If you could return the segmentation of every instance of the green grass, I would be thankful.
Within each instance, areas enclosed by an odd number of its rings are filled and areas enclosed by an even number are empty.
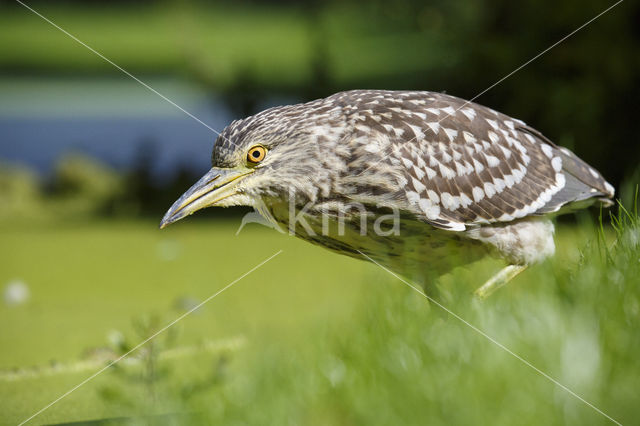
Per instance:
[[[24,306],[0,306],[0,370],[49,365],[52,359],[65,364],[81,361],[87,349],[108,346],[109,330],[121,330],[129,347],[184,312],[175,308],[175,300],[186,297],[201,301],[280,249],[284,252],[179,323],[169,339],[161,335],[139,365],[123,365],[105,372],[33,420],[35,424],[153,413],[192,413],[194,423],[251,424],[607,424],[607,419],[377,267],[343,257],[253,224],[235,237],[235,222],[184,222],[159,233],[154,222],[103,222],[73,224],[2,225],[0,283],[19,278],[30,286],[32,297]],[[559,232],[557,258],[531,269],[482,304],[470,295],[499,265],[488,260],[443,277],[441,303],[624,424],[634,424],[638,418],[637,391],[640,380],[640,232],[627,218],[610,233],[607,243],[599,242],[597,227],[586,224]],[[17,424],[94,372],[95,368],[82,371],[0,381],[0,424]],[[244,343],[236,348],[163,360],[164,350],[238,338]]]
[[[452,65],[456,58],[445,45],[445,37],[438,31],[388,27],[389,22],[374,22],[356,7],[333,5],[323,10],[315,20],[301,8],[289,5],[285,7],[229,4],[203,5],[168,4],[140,7],[115,7],[77,4],[72,7],[41,3],[34,7],[46,17],[119,65],[133,73],[183,73],[200,79],[219,89],[246,85],[248,81],[261,87],[284,89],[306,87],[316,83],[314,72],[327,73],[337,84],[346,85],[392,75],[404,75]],[[82,75],[118,73],[112,66],[25,8],[18,6],[6,8],[0,16],[0,66],[6,71]],[[416,45],[429,54],[415,55]],[[386,27],[384,34],[379,33],[380,26]],[[322,70],[313,70],[318,64]]]
[[[0,245],[0,284],[18,278],[29,285],[33,297],[25,307],[0,307],[0,320],[3,325],[0,335],[0,368],[6,369],[78,359],[87,348],[106,346],[109,331],[115,329],[132,335],[132,319],[151,313],[161,314],[167,323],[181,313],[173,308],[176,299],[183,297],[203,300],[279,250],[284,249],[283,253],[178,325],[183,329],[178,344],[190,344],[205,339],[221,339],[242,335],[252,341],[259,336],[301,336],[312,323],[320,321],[345,321],[364,286],[360,279],[365,264],[338,256],[333,256],[307,244],[254,225],[235,237],[236,223],[213,224],[188,223],[160,232],[156,223],[144,222],[104,223],[3,227]],[[14,422],[62,392],[73,382],[81,380],[81,376],[46,382],[46,391],[33,395],[28,409],[14,402],[24,400],[25,393],[15,390],[42,385],[38,382],[0,384],[0,411],[7,421]],[[72,399],[42,416],[45,421],[69,420],[66,405],[75,405]],[[92,391],[91,384],[77,395],[83,401]],[[78,412],[79,418],[90,415],[90,410]]]

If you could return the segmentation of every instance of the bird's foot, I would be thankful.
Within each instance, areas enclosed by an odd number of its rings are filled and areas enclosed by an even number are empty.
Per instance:
[[[475,295],[481,299],[485,299],[498,289],[506,284],[527,268],[527,265],[508,265],[492,277],[483,285],[474,292]]]

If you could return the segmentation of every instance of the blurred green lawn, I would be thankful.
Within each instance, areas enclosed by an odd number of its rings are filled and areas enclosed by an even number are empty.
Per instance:
[[[221,339],[242,335],[250,341],[272,335],[280,340],[292,334],[294,342],[315,323],[346,322],[365,284],[361,278],[365,264],[334,255],[268,229],[251,224],[236,237],[237,222],[207,225],[199,222],[182,224],[160,232],[154,222],[88,222],[80,224],[4,227],[0,244],[0,284],[19,279],[29,286],[33,296],[26,306],[0,308],[0,320],[3,325],[0,335],[0,368],[7,369],[77,359],[86,348],[105,346],[108,332],[115,329],[131,335],[132,319],[150,313],[160,314],[167,323],[181,314],[173,308],[176,300],[187,297],[200,302],[282,248],[284,253],[248,276],[179,324],[182,330],[179,344],[191,344],[204,338]],[[30,390],[43,384],[32,380],[21,383],[0,383],[0,411],[6,420],[15,422],[46,403],[84,376],[77,376],[45,381],[47,387],[34,395]],[[70,420],[66,406],[77,406],[72,398],[44,414],[40,421]],[[95,408],[89,403],[73,414],[73,418],[94,417]],[[85,401],[96,386],[92,384],[79,391],[77,397]]]
[[[347,85],[383,76],[401,75],[452,66],[456,59],[454,54],[445,49],[445,35],[435,30],[425,31],[414,28],[388,27],[383,35],[379,33],[379,23],[366,18],[358,7],[336,4],[326,7],[314,21],[302,7],[250,4],[207,4],[189,5],[179,1],[175,4],[164,3],[151,7],[90,5],[38,4],[35,10],[127,70],[136,73],[182,73],[200,78],[219,89],[246,84],[248,80],[261,87],[298,88],[315,83],[315,72],[327,72],[340,84]],[[73,75],[81,72],[85,75],[119,73],[113,67],[25,8],[15,7],[4,10],[0,17],[0,68],[11,71],[34,70]],[[417,44],[430,55],[414,55]]]
[[[203,353],[159,363],[152,383],[145,380],[145,370],[135,367],[111,368],[33,420],[36,424],[154,413],[194,413],[192,423],[255,424],[607,424],[608,420],[375,266],[338,255],[254,224],[235,236],[236,221],[182,223],[161,232],[149,221],[88,221],[75,224],[0,225],[0,284],[19,279],[29,286],[32,298],[22,306],[0,306],[0,370],[78,361],[88,349],[107,346],[109,331],[120,330],[133,345],[145,337],[135,333],[131,322],[155,313],[161,326],[182,314],[175,301],[183,299],[203,300],[279,250],[285,251],[178,324],[174,347],[181,348],[207,341],[241,338],[246,343],[221,355]],[[483,304],[471,298],[471,292],[499,266],[496,261],[486,261],[454,272],[441,279],[442,303],[625,425],[638,422],[637,394],[640,387],[640,287],[640,246],[638,229],[628,230],[606,264],[596,246],[596,228],[585,224],[560,231],[557,258],[526,272]],[[0,423],[16,425],[98,369],[8,380],[0,374]]]

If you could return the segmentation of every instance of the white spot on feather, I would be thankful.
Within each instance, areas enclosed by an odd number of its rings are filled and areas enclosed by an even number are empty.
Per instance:
[[[412,204],[417,204],[420,199],[420,197],[418,193],[413,191],[408,191],[406,194],[408,201]]]
[[[514,146],[519,150],[522,152],[526,152],[526,150],[520,141],[510,136],[506,136],[506,138],[509,144]]]
[[[496,157],[492,155],[489,155],[485,154],[485,157],[490,168],[491,167],[498,167],[500,163],[499,159]]]
[[[493,184],[488,182],[485,182],[483,186],[484,187],[484,191],[488,198],[491,198],[496,192],[495,188]]]
[[[455,163],[456,171],[459,176],[464,176],[469,173],[468,172],[466,168],[460,163],[456,161]]]
[[[474,171],[474,167],[467,161],[465,159],[464,164],[464,165],[467,171],[467,174],[469,174],[473,172]]]
[[[454,196],[447,192],[442,192],[441,197],[442,205],[447,209],[453,211],[459,208],[459,201],[458,197]]]
[[[465,108],[460,111],[471,121],[473,121],[476,115],[476,111],[470,108]]]
[[[476,138],[471,133],[467,131],[463,131],[463,136],[466,142],[469,143],[474,143],[476,142]]]
[[[499,129],[499,125],[498,125],[497,121],[490,119],[486,119],[486,120],[493,128],[497,130]]]
[[[443,129],[447,135],[450,141],[453,142],[453,140],[457,137],[458,133],[458,131],[453,129],[445,128],[443,128]]]
[[[474,187],[472,190],[472,194],[475,202],[477,202],[481,201],[484,197],[485,194],[484,193],[483,189],[479,187]]]
[[[553,152],[552,147],[546,144],[542,144],[541,147],[541,148],[543,152],[548,158],[552,158],[553,156]]]
[[[566,179],[563,173],[557,173],[556,176],[556,182],[557,184],[560,189],[564,187],[566,183]]]
[[[413,162],[411,160],[404,157],[401,158],[401,159],[403,163],[406,168],[411,168],[413,166]]]
[[[475,158],[473,158],[473,164],[476,172],[479,173],[483,171],[484,170],[484,166]]]
[[[425,171],[415,166],[413,166],[413,170],[416,176],[419,180],[421,180],[423,179],[425,175]]]
[[[438,218],[440,214],[440,206],[433,204],[430,200],[422,198],[418,203],[419,206],[425,214],[428,219],[434,220]]]
[[[496,220],[503,222],[508,222],[513,220],[515,218],[511,215],[506,213],[504,213]]]
[[[607,182],[605,182],[605,189],[609,195],[613,196],[615,193],[615,189],[612,185]]]
[[[440,202],[440,198],[436,192],[432,190],[427,190],[427,194],[429,198],[432,202],[436,204]]]
[[[423,139],[425,135],[420,127],[414,125],[408,124],[409,126],[412,130],[415,136],[415,139],[419,140]]]
[[[568,149],[564,147],[560,147],[559,149],[564,153],[569,156],[573,156],[574,154]]]
[[[440,126],[438,122],[430,122],[426,123],[431,129],[436,135],[439,131]]]
[[[422,193],[426,188],[426,187],[423,183],[416,179],[417,178],[412,177],[412,182],[413,186],[418,193]]]
[[[510,150],[507,148],[501,145],[498,145],[501,149],[504,154],[506,159],[508,159],[510,158],[512,154]]]
[[[558,172],[562,170],[562,161],[560,157],[555,157],[551,160],[551,164],[553,168],[556,172]]]
[[[517,183],[521,182],[524,177],[526,170],[527,169],[523,166],[520,166],[522,167],[513,170],[512,173],[515,179],[516,184]]]
[[[510,174],[506,174],[508,175],[504,175],[504,178],[506,186],[510,188],[516,183],[514,177]]]
[[[368,143],[364,148],[364,150],[370,153],[378,153],[381,151],[381,147],[378,144],[374,143]]]
[[[455,112],[455,111],[451,106],[447,106],[447,107],[440,109],[444,112],[449,115],[453,115]]]
[[[454,171],[448,167],[443,165],[444,164],[439,164],[440,173],[443,177],[448,179],[452,179],[456,177],[456,175]]]
[[[460,203],[463,208],[468,206],[472,204],[472,200],[464,193],[461,193],[459,199],[460,199]]]

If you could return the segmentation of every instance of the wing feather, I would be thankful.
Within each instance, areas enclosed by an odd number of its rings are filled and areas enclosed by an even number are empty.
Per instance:
[[[444,94],[429,92],[354,91],[343,94],[342,102],[356,107],[350,119],[353,130],[349,137],[354,159],[348,166],[347,173],[367,182],[381,182],[383,176],[395,178],[401,189],[390,197],[423,220],[441,228],[459,231],[478,224],[510,221],[527,216],[557,211],[565,205],[594,197],[613,197],[613,189],[598,172],[565,148],[558,147],[534,129],[517,120],[486,107]],[[359,194],[361,200],[376,201],[371,192],[370,196]],[[382,161],[371,153],[381,151],[387,154]],[[363,157],[369,165],[363,169]],[[373,149],[370,144],[380,145]]]

